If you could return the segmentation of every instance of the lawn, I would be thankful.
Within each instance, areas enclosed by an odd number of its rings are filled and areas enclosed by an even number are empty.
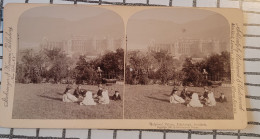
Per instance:
[[[62,84],[19,84],[17,83],[15,87],[15,91],[13,113],[13,119],[123,119],[123,101],[110,101],[110,104],[104,105],[98,104],[95,106],[82,106],[77,103],[66,103],[62,102],[62,96],[65,89],[66,85]],[[114,90],[119,90],[122,96],[123,89],[123,85],[113,85],[111,86],[107,86],[110,96],[114,95]],[[97,86],[83,85],[82,88],[93,91],[93,94],[97,92],[98,88]],[[73,87],[76,88],[76,86]]]
[[[113,85],[108,87],[110,97],[114,94],[114,90],[119,90],[122,98],[124,95],[124,113],[126,119],[233,119],[231,87],[219,87],[214,89],[215,97],[219,97],[220,93],[224,93],[227,98],[228,102],[224,103],[217,103],[217,106],[213,107],[194,108],[188,107],[182,104],[173,104],[169,103],[169,99],[173,86],[153,85],[125,85],[126,92],[123,96],[123,85]],[[62,96],[65,89],[66,85],[62,84],[16,84],[15,89],[13,116],[14,119],[123,119],[123,101],[110,101],[110,104],[106,105],[97,104],[96,106],[82,106],[77,103],[66,103],[62,102]],[[84,85],[81,87],[90,90],[94,93],[96,93],[98,88],[97,86]],[[201,94],[203,93],[203,88],[193,87],[189,87],[189,91],[195,91]],[[180,91],[183,88],[179,87]]]
[[[231,87],[220,87],[213,89],[215,97],[219,97],[220,93],[224,93],[227,98],[228,102],[224,103],[217,103],[216,107],[211,107],[205,106],[202,108],[194,108],[188,107],[183,104],[170,104],[169,99],[173,86],[153,85],[127,85],[125,95],[125,106],[124,110],[126,119],[233,119],[233,108],[232,101]],[[188,89],[191,91],[195,91],[199,93],[199,94],[203,94],[203,87],[189,87]],[[179,87],[179,92],[183,89]]]

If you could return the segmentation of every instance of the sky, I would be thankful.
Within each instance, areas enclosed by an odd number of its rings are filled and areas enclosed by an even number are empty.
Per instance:
[[[134,15],[128,20],[127,29],[127,35],[128,49],[147,49],[148,44],[151,40],[157,42],[173,42],[181,38],[196,39],[213,39],[225,41],[229,41],[229,25],[226,19],[221,15],[214,12],[199,9],[195,9],[179,8],[175,9],[169,8],[160,8],[151,10],[150,9],[139,12]]]
[[[40,7],[34,8],[24,12],[21,16],[18,23],[19,45],[20,48],[32,48],[39,47],[43,39],[46,38],[51,41],[59,41],[66,40],[70,39],[72,35],[81,36],[85,36],[91,38],[106,38],[110,37],[116,39],[124,37],[124,25],[122,20],[120,16],[113,12],[104,8],[92,7],[65,6],[59,7],[55,6],[56,7]]]
[[[106,9],[95,7],[59,6],[61,7],[40,7],[31,9],[23,13],[20,18],[18,23],[19,45],[20,48],[32,48],[39,47],[43,39],[46,39],[52,41],[56,41],[69,40],[74,35],[85,36],[91,38],[114,38],[116,39],[124,37],[124,26],[121,17],[112,11]],[[157,8],[155,9],[150,9],[135,13],[134,15],[129,18],[127,25],[127,37],[128,49],[146,49],[150,41],[161,42],[174,42],[180,38],[201,39],[212,39],[225,41],[229,41],[229,26],[225,18],[221,15],[210,11],[198,9],[176,8]]]

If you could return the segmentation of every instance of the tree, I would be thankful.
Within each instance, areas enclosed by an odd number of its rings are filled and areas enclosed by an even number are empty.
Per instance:
[[[132,82],[134,84],[148,84],[149,80],[148,78],[149,68],[150,64],[151,66],[149,59],[146,54],[139,51],[133,51],[129,53],[128,54],[127,68],[127,72],[129,72],[130,73],[126,73],[127,77],[127,82]],[[133,81],[129,81],[130,78]],[[131,68],[131,72],[130,70]]]
[[[186,59],[183,65],[182,71],[184,72],[184,76],[183,83],[185,85],[191,85],[191,84],[195,86],[201,86],[203,80],[203,76],[201,70],[200,72],[200,67],[196,66],[196,64],[193,64],[191,60],[193,59],[190,58],[186,58]]]
[[[97,73],[95,69],[95,62],[93,62],[98,60],[89,61],[87,62],[85,58],[85,56],[80,56],[78,62],[76,64],[75,71],[74,71],[76,82],[77,84],[81,84],[85,81],[89,84],[94,84],[98,81],[98,77]]]
[[[221,78],[225,78],[222,80],[225,80],[230,81],[231,79],[231,74],[230,59],[230,53],[226,51],[223,51],[221,54],[221,60],[223,63],[223,69],[224,73],[222,75],[223,77]]]
[[[166,84],[169,80],[173,80],[175,78],[178,64],[177,60],[174,60],[172,56],[169,55],[167,51],[162,51],[158,52],[154,52],[153,55],[159,65],[159,67],[157,71],[156,72],[157,79],[160,79],[163,84]]]
[[[44,53],[46,56],[45,58],[46,62],[44,63],[46,71],[46,76],[47,80],[52,79],[53,79],[55,83],[57,83],[61,81],[61,79],[66,78],[68,78],[68,70],[70,66],[72,63],[71,59],[67,57],[65,53],[63,53],[61,49],[57,48],[53,48],[55,49],[46,49],[45,48]]]
[[[106,76],[106,78],[113,78],[120,79],[122,80],[124,76],[124,50],[121,48],[120,48],[115,51],[117,52],[109,52],[102,56],[101,61],[98,66],[101,68]]]
[[[220,54],[215,54],[211,56],[206,60],[207,70],[208,71],[210,76],[211,76],[211,80],[226,80],[230,81],[231,77],[230,68],[230,53],[226,51],[225,51]]]
[[[156,52],[149,52],[145,53],[140,51],[130,51],[127,56],[126,75],[126,82],[132,84],[136,84],[134,83],[141,84],[145,84],[149,83],[150,79],[156,80],[160,80],[161,83],[166,84],[169,80],[173,80],[175,78],[176,74],[177,68],[176,68],[179,63],[178,60],[174,60],[172,56],[169,55],[166,51]]]
[[[27,49],[23,51],[21,61],[17,63],[16,71],[17,69],[16,76],[16,80],[21,83],[31,83],[29,82],[36,83],[40,83],[42,80],[42,65],[44,61],[43,56],[41,53],[33,53],[35,52],[31,49]]]
[[[100,68],[103,72],[102,71],[103,78],[111,78],[121,80],[123,80],[124,74],[124,50],[120,48],[121,49],[117,49],[114,53],[113,51],[108,52],[104,55],[92,60],[86,60],[86,56],[83,55],[79,57],[79,59],[76,64],[75,70],[74,72],[77,83],[81,83],[86,82],[90,84],[94,84],[98,82],[99,82],[100,78],[98,76],[97,70],[99,66]]]

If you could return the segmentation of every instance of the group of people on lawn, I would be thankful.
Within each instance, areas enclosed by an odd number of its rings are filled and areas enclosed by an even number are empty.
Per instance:
[[[182,91],[181,91],[180,95],[176,94],[178,93],[178,90],[175,86],[173,89],[170,98],[170,103],[174,103],[175,104],[179,103],[187,105],[187,107],[203,107],[204,105],[207,106],[216,106],[216,98],[215,99],[214,93],[211,88],[206,86],[204,87],[204,91],[203,95],[198,95],[198,93],[195,93],[188,91],[188,87],[186,85]],[[224,94],[225,93],[221,93],[220,97],[218,98],[217,99],[219,102],[224,103],[222,102],[227,102],[227,100]]]
[[[98,85],[98,90],[96,94],[94,94],[90,91],[81,88],[81,85],[78,85],[76,89],[74,89],[69,85],[67,86],[65,91],[63,95],[63,102],[77,102],[81,105],[96,105],[97,103],[100,104],[109,104],[110,100],[111,99],[115,101],[121,100],[121,95],[120,97],[119,91],[115,91],[114,95],[110,98],[109,95],[108,90],[104,88],[103,88],[101,84]]]

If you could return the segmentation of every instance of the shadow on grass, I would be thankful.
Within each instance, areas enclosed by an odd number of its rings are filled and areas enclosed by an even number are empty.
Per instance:
[[[53,100],[62,101],[62,98],[58,98],[47,96],[42,95],[38,95],[38,96],[49,99]]]
[[[57,92],[58,95],[64,95],[64,91],[63,93],[61,92]]]
[[[165,96],[170,97],[172,95],[168,94],[162,94]]]
[[[148,96],[145,97],[156,100],[165,102],[169,103],[169,100],[167,99],[162,99],[154,97]]]

